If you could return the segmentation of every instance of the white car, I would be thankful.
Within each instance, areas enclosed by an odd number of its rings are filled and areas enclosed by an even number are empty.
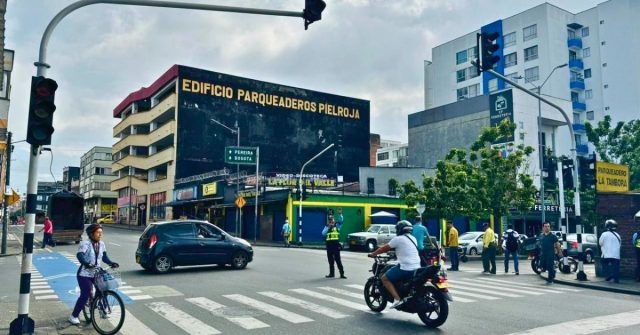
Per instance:
[[[477,255],[482,253],[483,249],[483,241],[484,231],[472,231],[471,232],[467,232],[459,236],[459,244],[458,251],[466,255]],[[495,234],[496,240],[497,241],[499,240],[497,234]]]

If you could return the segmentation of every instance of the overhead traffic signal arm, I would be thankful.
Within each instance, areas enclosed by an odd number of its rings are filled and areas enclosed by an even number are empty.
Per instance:
[[[309,25],[314,22],[321,20],[322,16],[322,12],[326,7],[325,1],[321,0],[305,0],[305,8],[303,11],[304,25],[305,23],[305,30],[307,30]]]
[[[34,145],[47,145],[51,144],[51,137],[54,130],[52,125],[53,121],[53,114],[57,108],[54,103],[55,97],[55,93],[58,87],[57,83],[51,79],[40,76],[32,78],[30,101],[28,120],[27,137],[27,143]]]

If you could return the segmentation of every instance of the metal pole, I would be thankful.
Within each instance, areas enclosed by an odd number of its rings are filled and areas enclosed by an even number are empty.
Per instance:
[[[254,231],[254,244],[256,243],[257,239],[257,235],[258,213],[258,203],[259,181],[259,147],[256,147],[256,189],[255,200]]]
[[[8,197],[5,193],[3,207],[3,216],[2,241],[1,254],[7,254],[7,242],[8,226],[9,222],[7,213],[8,201]],[[11,139],[13,134],[9,131],[7,136],[6,155],[6,162],[5,183],[5,188],[10,185],[10,169],[11,161],[12,143]]]
[[[241,236],[242,232],[242,228],[241,215],[242,207],[237,210],[239,211],[236,216],[236,236],[243,237]],[[236,174],[237,172],[236,179],[236,196],[239,196],[239,187],[240,181],[239,176],[239,164],[236,164]],[[240,130],[238,121],[236,120],[235,124],[237,137],[237,145],[239,148],[240,144]]]
[[[131,167],[129,167],[128,172],[128,195],[129,199],[128,210],[128,227],[130,230],[131,226],[131,208],[132,202],[131,195],[132,197],[131,180]]]
[[[299,204],[298,221],[299,219],[298,230],[298,243],[301,247],[302,243],[302,202],[303,204],[302,195],[302,177],[304,169],[308,164],[320,156],[325,152],[334,146],[334,142],[317,154],[312,158],[303,164],[300,172],[299,179],[299,189],[300,195]]]
[[[541,222],[543,225],[546,221],[545,212],[545,202],[544,179],[543,172],[544,158],[543,148],[542,145],[543,139],[542,137],[543,135],[541,127],[542,126],[541,117],[541,100],[538,99],[538,144],[540,168],[540,183],[541,205]],[[541,94],[541,86],[538,86],[538,93]]]

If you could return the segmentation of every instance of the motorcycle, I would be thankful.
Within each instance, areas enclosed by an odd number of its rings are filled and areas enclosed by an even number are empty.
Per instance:
[[[408,298],[406,303],[400,306],[397,310],[409,313],[417,313],[422,322],[429,327],[436,328],[444,324],[448,316],[448,302],[453,300],[448,290],[449,286],[445,275],[440,273],[441,269],[440,265],[431,265],[416,270],[412,278],[395,285],[397,291],[401,298]],[[365,282],[364,297],[367,305],[373,312],[380,312],[384,310],[389,302],[393,302],[393,298],[383,285],[381,277],[388,269],[396,265],[390,262],[394,257],[378,255],[374,258],[374,262],[371,271],[374,275]]]
[[[533,271],[537,274],[539,274],[546,271],[541,261],[541,253],[539,243],[531,244],[531,247],[524,246],[529,252],[529,258],[531,261],[531,267]],[[563,250],[563,257],[567,257],[567,266],[564,265],[564,259],[556,255],[554,262],[554,268],[556,268],[562,273],[566,274],[577,271],[578,263],[573,257],[566,255],[566,251]]]

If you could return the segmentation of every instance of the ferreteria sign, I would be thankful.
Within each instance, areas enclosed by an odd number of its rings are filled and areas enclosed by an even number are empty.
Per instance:
[[[596,161],[596,181],[597,179],[596,188],[597,192],[629,192],[629,170],[628,166],[624,165]]]

